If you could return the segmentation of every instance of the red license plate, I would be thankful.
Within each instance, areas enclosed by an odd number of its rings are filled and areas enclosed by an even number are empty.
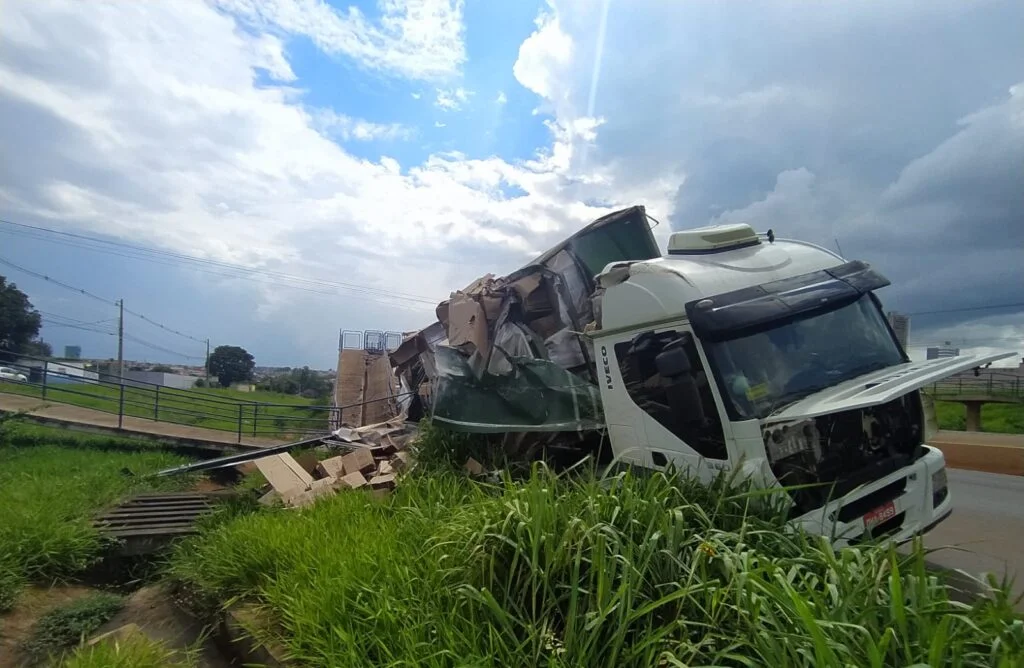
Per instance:
[[[864,515],[864,519],[865,529],[870,529],[896,516],[896,510],[894,502],[890,501]]]

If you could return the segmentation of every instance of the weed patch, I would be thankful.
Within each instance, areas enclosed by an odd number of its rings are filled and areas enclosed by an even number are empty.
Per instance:
[[[104,641],[92,646],[80,647],[60,664],[61,668],[185,668],[193,664],[187,661],[181,662],[173,651],[161,644],[137,634],[119,641]]]
[[[184,458],[166,452],[115,452],[47,445],[32,447],[14,447],[0,444],[0,606],[9,605],[24,580],[43,581],[70,577],[91,565],[100,557],[103,547],[99,536],[89,522],[94,513],[127,495],[144,491],[177,489],[192,482],[186,478],[147,479],[143,474],[185,462]]]
[[[1012,666],[1024,655],[1024,627],[1004,595],[969,606],[951,600],[944,585],[926,570],[920,547],[907,557],[873,544],[836,553],[824,539],[797,532],[756,492],[719,482],[709,488],[675,474],[619,475],[610,479],[563,479],[538,466],[525,481],[482,485],[452,472],[413,475],[386,501],[358,492],[340,494],[301,511],[274,510],[238,517],[182,545],[171,560],[170,571],[180,583],[212,600],[244,599],[263,607],[275,626],[264,639],[284,646],[300,664],[342,666],[386,665],[487,666],[890,665]]]
[[[119,596],[107,593],[95,593],[50,611],[41,617],[33,629],[32,635],[26,642],[23,649],[28,659],[37,663],[47,658],[58,654],[78,643],[112,618],[123,607],[123,599]]]

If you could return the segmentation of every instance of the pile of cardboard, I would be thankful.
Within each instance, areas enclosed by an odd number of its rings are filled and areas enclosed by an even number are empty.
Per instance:
[[[301,462],[287,453],[273,455],[255,460],[254,464],[267,480],[271,490],[260,499],[261,503],[268,505],[278,502],[290,507],[301,507],[309,505],[319,498],[332,495],[341,490],[367,488],[377,494],[385,494],[395,486],[399,475],[409,470],[412,464],[410,453],[405,448],[406,440],[390,439],[387,443],[369,446],[361,443],[354,444],[349,452],[320,460],[316,458]]]

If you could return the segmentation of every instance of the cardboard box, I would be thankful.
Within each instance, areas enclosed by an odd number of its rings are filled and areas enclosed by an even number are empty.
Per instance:
[[[469,458],[464,465],[464,469],[471,475],[484,475],[485,470],[482,464],[473,458]]]
[[[369,449],[363,448],[359,448],[343,456],[343,469],[345,474],[356,472],[365,473],[369,473],[376,470],[376,464],[373,454]]]
[[[344,475],[335,482],[335,488],[340,489],[357,489],[366,486],[368,483],[365,477],[360,472],[355,472]]]
[[[316,468],[317,473],[323,478],[339,478],[344,475],[343,456],[336,456],[319,462]]]
[[[369,484],[372,489],[393,489],[395,486],[395,475],[391,474],[385,475],[377,475],[370,479]]]
[[[313,481],[312,476],[307,472],[289,455],[285,453],[256,459],[254,463],[276,492],[283,494],[294,489],[306,490]]]

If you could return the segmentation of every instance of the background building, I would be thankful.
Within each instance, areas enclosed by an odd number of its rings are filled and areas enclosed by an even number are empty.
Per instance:
[[[926,358],[929,360],[947,358],[959,356],[960,352],[959,348],[951,346],[950,342],[946,341],[943,346],[929,347],[926,350]]]
[[[906,350],[908,346],[910,326],[910,316],[892,311],[886,314],[890,324],[902,348]]]

